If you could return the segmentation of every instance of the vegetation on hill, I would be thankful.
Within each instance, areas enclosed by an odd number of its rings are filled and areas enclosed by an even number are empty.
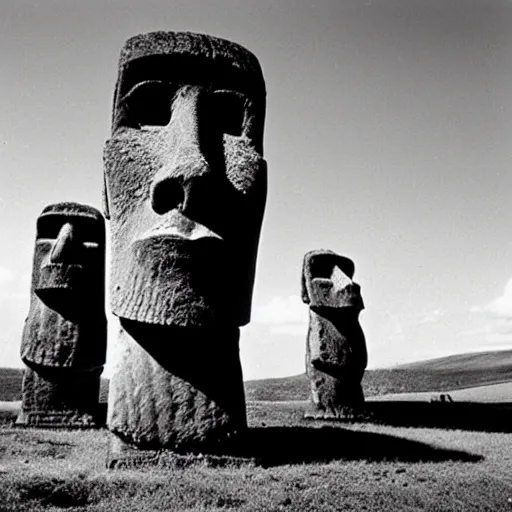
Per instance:
[[[512,350],[502,351],[464,354],[407,364],[388,369],[367,370],[362,381],[365,397],[399,393],[432,392],[447,391],[512,381]],[[255,380],[245,382],[246,399],[250,401],[279,401],[306,400],[309,395],[309,383],[305,373],[291,377]],[[0,369],[0,401],[8,401],[21,400],[22,369]],[[108,394],[108,379],[101,379],[100,402],[106,402]]]
[[[464,370],[460,371],[438,370],[425,371],[418,369],[400,369],[374,370],[366,371],[362,383],[365,397],[401,393],[428,392],[448,391],[504,382],[512,381],[512,368],[494,373],[489,371],[479,370]],[[306,400],[309,395],[309,383],[305,374],[282,378],[249,381],[245,383],[246,395],[247,400],[277,401]]]
[[[497,351],[477,352],[462,354],[458,354],[445,357],[414,362],[397,366],[400,369],[404,369],[430,371],[478,371],[482,370],[494,373],[509,372],[512,365],[512,350]]]
[[[432,392],[453,390],[512,381],[512,351],[488,352],[456,355],[448,357],[418,362],[387,369],[366,370],[362,383],[365,397],[399,393]],[[290,377],[249,381],[245,383],[247,400],[279,401],[304,400],[309,397],[309,383],[305,374]]]

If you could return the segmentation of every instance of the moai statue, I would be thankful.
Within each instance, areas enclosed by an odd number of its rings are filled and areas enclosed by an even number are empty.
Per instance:
[[[114,95],[112,135],[104,149],[105,183],[105,212],[110,221],[112,244],[110,294],[112,311],[120,320],[116,363],[110,384],[108,426],[115,435],[111,457],[134,450],[168,449],[174,452],[214,452],[246,427],[245,399],[239,353],[239,327],[249,323],[258,243],[266,198],[267,172],[262,148],[266,92],[262,72],[256,56],[237,44],[211,36],[184,32],[155,32],[129,38],[121,52],[118,77]]]
[[[360,287],[352,280],[355,268],[352,261],[329,250],[317,250],[306,253],[303,264],[302,279],[302,301],[309,305],[309,324],[306,348],[306,372],[310,380],[311,392],[311,402],[309,410],[305,413],[305,418],[332,419],[351,418],[361,412],[364,404],[364,398],[361,383],[367,363],[367,355],[365,338],[358,320],[359,313],[364,307],[360,292]]]
[[[21,411],[16,424],[28,426],[73,427],[99,427],[105,420],[100,418],[99,399],[100,377],[106,357],[106,319],[104,305],[105,227],[102,215],[92,207],[75,203],[56,203],[45,208],[38,219],[31,287],[30,308],[23,331],[21,347],[21,357],[26,366],[23,379]]]

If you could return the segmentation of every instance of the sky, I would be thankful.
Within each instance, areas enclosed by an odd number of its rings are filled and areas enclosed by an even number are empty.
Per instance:
[[[201,32],[236,41],[251,50],[261,61],[268,91],[264,154],[269,166],[268,198],[260,245],[251,323],[241,331],[241,356],[245,379],[286,376],[303,372],[308,309],[300,300],[300,278],[303,255],[313,249],[330,249],[353,260],[366,308],[360,315],[369,353],[369,368],[388,367],[401,363],[458,353],[512,348],[512,100],[512,1],[498,0],[203,0],[124,0],[2,0],[0,7],[0,220],[0,366],[22,367],[19,351],[23,321],[27,314],[36,219],[46,204],[73,200],[101,208],[102,150],[110,130],[111,105],[120,48],[132,35],[157,30]],[[109,315],[109,355],[105,375],[109,375],[117,329],[116,318]]]

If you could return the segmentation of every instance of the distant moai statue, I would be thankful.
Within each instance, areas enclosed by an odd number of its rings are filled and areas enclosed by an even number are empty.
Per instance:
[[[106,422],[101,416],[98,402],[99,396],[100,376],[105,362],[107,329],[104,305],[105,283],[105,224],[101,213],[89,206],[71,202],[48,205],[38,218],[32,276],[30,306],[22,336],[21,357],[26,366],[23,379],[21,411],[17,419],[17,425],[55,427],[94,427]]]
[[[239,354],[239,327],[249,323],[258,243],[266,199],[267,171],[262,149],[266,93],[261,67],[256,57],[241,45],[211,36],[184,32],[154,32],[129,38],[121,52],[117,84],[114,95],[112,135],[104,148],[105,190],[105,212],[110,221],[112,244],[110,291],[112,312],[120,319],[117,362],[110,383],[108,426],[115,435],[111,461],[131,449],[167,449],[177,452],[214,452],[246,427],[245,397]]]
[[[311,394],[311,404],[305,415],[306,418],[329,419],[351,418],[363,409],[364,399],[361,383],[367,363],[367,353],[364,335],[358,320],[359,313],[364,307],[360,292],[360,287],[352,280],[355,268],[352,261],[329,250],[317,250],[306,253],[303,261],[302,282],[302,301],[309,305],[309,324],[306,348],[306,373],[310,380]]]

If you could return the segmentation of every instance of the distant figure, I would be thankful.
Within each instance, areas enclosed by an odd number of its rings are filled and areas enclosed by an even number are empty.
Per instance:
[[[26,366],[22,387],[22,403],[21,412],[17,420],[17,425],[63,427],[93,427],[105,422],[100,416],[98,403],[100,379],[106,355],[106,319],[104,307],[104,285],[105,229],[102,214],[92,207],[75,203],[58,203],[46,207],[38,218],[31,288],[30,309],[23,331],[21,347],[21,357]]]
[[[453,401],[452,397],[448,394],[440,394],[439,396],[437,395],[432,396],[430,400],[431,403],[452,403]]]
[[[352,261],[329,250],[317,250],[306,253],[303,264],[302,279],[302,299],[309,307],[309,325],[306,348],[306,372],[310,380],[311,390],[311,406],[304,417],[321,419],[330,418],[336,419],[352,417],[362,410],[364,399],[361,382],[367,363],[367,354],[365,338],[358,320],[359,313],[364,307],[359,285],[353,282],[354,266]]]
[[[112,237],[110,296],[112,311],[120,320],[119,355],[110,383],[108,426],[117,438],[111,459],[129,450],[146,449],[201,452],[214,451],[246,428],[245,396],[239,354],[239,327],[249,323],[259,235],[266,201],[267,169],[263,154],[263,134],[266,94],[261,67],[255,55],[236,43],[206,35],[183,32],[154,32],[131,37],[122,48],[113,106],[112,134],[104,148],[105,206]]]

